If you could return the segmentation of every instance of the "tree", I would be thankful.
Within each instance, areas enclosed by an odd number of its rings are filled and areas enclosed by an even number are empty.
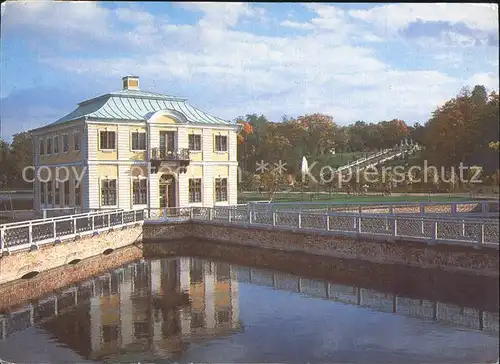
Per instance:
[[[260,175],[260,183],[268,195],[268,199],[272,201],[277,191],[284,188],[287,184],[287,180],[285,175],[274,170],[272,171],[267,171]]]
[[[33,144],[31,136],[28,132],[21,132],[23,133],[14,134],[12,142],[10,146],[10,154],[12,158],[12,169],[8,172],[14,175],[14,180],[16,181],[16,185],[21,186],[30,186],[30,183],[23,180],[23,172],[24,168],[33,165]],[[28,170],[27,177],[31,179],[32,177],[32,170]]]

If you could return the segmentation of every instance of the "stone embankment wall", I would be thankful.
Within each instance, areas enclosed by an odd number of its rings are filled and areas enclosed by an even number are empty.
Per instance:
[[[100,233],[99,235],[93,236],[89,235],[77,240],[71,239],[63,241],[61,243],[41,245],[38,250],[30,251],[29,250],[17,251],[5,256],[0,256],[0,284],[12,281],[21,278],[28,273],[46,271],[50,269],[66,265],[71,262],[77,260],[81,260],[102,254],[106,251],[113,250],[142,241],[142,226],[138,225],[122,229]]]
[[[190,237],[234,244],[287,251],[296,251],[306,253],[340,258],[357,259],[378,263],[399,264],[423,268],[436,268],[452,271],[461,271],[486,275],[498,276],[499,268],[499,260],[498,249],[487,247],[477,248],[473,246],[440,244],[430,245],[420,242],[402,240],[389,241],[370,239],[366,237],[357,238],[344,236],[336,236],[326,233],[284,230],[271,227],[252,227],[237,226],[225,223],[216,223],[212,221],[207,223],[201,222],[168,223],[154,222],[146,222],[143,226],[143,242],[164,242],[169,240]]]
[[[403,297],[412,297],[424,300],[434,301],[494,312],[498,310],[499,285],[497,277],[472,274],[465,272],[451,272],[436,268],[424,269],[405,265],[372,263],[365,260],[355,259],[348,259],[263,248],[196,238],[184,238],[167,242],[142,244],[144,257],[153,259],[184,256],[195,257],[260,269],[269,269],[270,274],[274,271],[284,272],[308,279],[321,280],[340,285],[372,289],[392,295],[396,294]]]
[[[129,262],[142,258],[143,254],[141,246],[131,245],[114,251],[109,255],[97,255],[73,265],[66,265],[47,270],[36,276],[30,279],[24,280],[18,280],[1,285],[0,304],[0,314],[11,307],[16,305],[20,305],[43,296],[47,293],[76,284],[78,282],[84,281],[105,271],[119,267]]]

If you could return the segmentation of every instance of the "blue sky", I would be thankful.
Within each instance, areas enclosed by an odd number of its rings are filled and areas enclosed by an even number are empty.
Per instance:
[[[2,127],[0,136],[9,141],[13,133],[47,124],[73,110],[80,101],[106,92],[120,90],[122,75],[139,75],[141,89],[187,97],[192,104],[216,116],[231,119],[249,113],[265,114],[270,120],[279,121],[283,115],[295,116],[316,112],[331,114],[340,125],[362,120],[370,122],[400,118],[410,123],[425,122],[436,107],[456,94],[465,85],[483,84],[490,90],[498,90],[498,41],[498,9],[496,4],[374,4],[217,3],[63,2],[28,1],[2,3],[1,76],[0,88]]]

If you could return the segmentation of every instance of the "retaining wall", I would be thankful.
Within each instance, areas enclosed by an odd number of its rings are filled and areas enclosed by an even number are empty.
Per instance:
[[[102,232],[97,236],[88,235],[77,240],[71,239],[65,240],[59,243],[49,244],[44,244],[34,251],[22,250],[13,252],[9,255],[0,256],[0,284],[12,281],[21,278],[26,274],[32,272],[40,272],[66,265],[72,261],[78,259],[82,260],[91,257],[103,254],[106,250],[113,249],[113,250],[140,242],[142,238],[142,226],[130,226],[125,229],[118,229],[107,232]]]
[[[234,244],[287,251],[296,251],[306,253],[340,258],[359,259],[376,263],[400,264],[423,268],[436,268],[452,271],[461,271],[478,274],[498,276],[499,268],[499,260],[498,249],[490,247],[477,247],[465,245],[452,245],[442,244],[430,245],[420,242],[405,240],[388,241],[380,238],[374,239],[363,237],[336,236],[330,233],[310,232],[300,230],[278,229],[274,227],[239,226],[228,223],[206,222],[154,222],[144,222],[143,229],[143,242],[159,242],[190,237]]]

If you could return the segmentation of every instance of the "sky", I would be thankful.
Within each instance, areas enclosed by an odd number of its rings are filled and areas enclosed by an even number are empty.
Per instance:
[[[317,112],[331,115],[338,124],[345,125],[360,120],[371,122],[400,118],[411,124],[426,121],[437,106],[456,95],[463,86],[481,84],[490,91],[499,89],[499,36],[497,4],[311,3],[264,3],[84,2],[15,1],[1,3],[1,29],[0,136],[9,141],[12,134],[48,124],[76,108],[77,103],[101,94],[121,90],[121,77],[129,74],[140,76],[140,89],[184,97],[192,104],[213,115],[230,120],[251,113],[263,114],[272,121],[280,121],[283,116],[294,117]]]

